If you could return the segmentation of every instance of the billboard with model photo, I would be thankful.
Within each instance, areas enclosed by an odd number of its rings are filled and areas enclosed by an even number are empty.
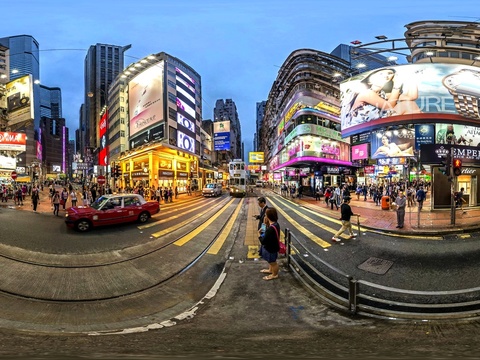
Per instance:
[[[402,129],[393,131],[379,132],[372,136],[371,147],[372,152],[371,157],[373,159],[407,157],[413,157],[414,155],[415,140],[414,131],[409,129]]]
[[[414,64],[381,68],[366,72],[351,78],[340,84],[341,96],[341,110],[342,136],[347,136],[361,132],[374,126],[410,122],[415,119],[431,118],[434,113],[436,118],[460,121],[464,118],[480,120],[477,98],[480,97],[480,72],[477,67],[455,64],[450,64],[428,63],[430,64]]]
[[[163,120],[164,116],[163,111],[164,67],[164,63],[160,62],[143,71],[129,82],[129,105],[130,127],[130,138],[134,136],[141,131],[146,129]]]

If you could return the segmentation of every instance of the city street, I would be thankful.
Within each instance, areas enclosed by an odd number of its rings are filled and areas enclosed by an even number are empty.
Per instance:
[[[284,259],[280,260],[281,270],[279,280],[264,282],[260,271],[265,265],[264,261],[249,257],[246,244],[249,237],[246,224],[252,219],[246,214],[258,212],[255,197],[246,197],[244,208],[217,260],[203,260],[181,278],[173,281],[168,288],[169,300],[165,297],[167,288],[150,296],[146,303],[138,301],[127,308],[112,307],[96,308],[94,313],[88,315],[77,306],[75,311],[68,310],[68,303],[61,305],[64,321],[70,318],[74,327],[66,325],[54,331],[38,322],[45,318],[43,312],[35,314],[35,309],[42,309],[37,305],[32,308],[27,299],[17,299],[24,307],[16,310],[15,302],[6,306],[5,299],[15,294],[3,294],[0,339],[5,340],[0,355],[39,356],[99,356],[103,358],[165,356],[182,356],[188,358],[208,358],[214,356],[235,356],[239,358],[272,355],[281,358],[304,356],[309,358],[354,356],[437,358],[452,355],[467,357],[477,354],[472,342],[480,333],[476,321],[465,323],[452,321],[443,323],[399,322],[353,316],[333,310],[300,285],[286,268]],[[9,224],[7,240],[2,238],[1,252],[11,259],[18,255],[17,261],[43,263],[53,255],[67,254],[64,263],[78,262],[79,256],[88,256],[95,253],[114,254],[120,249],[137,248],[151,243],[149,227],[139,231],[137,224],[97,229],[85,235],[66,229],[61,217],[54,217],[47,206],[44,213],[5,208],[0,208],[0,219]],[[191,207],[204,207],[207,202],[213,205],[229,199],[225,194],[222,198],[182,197],[172,204],[163,205],[159,217],[146,224],[151,225],[183,210],[188,219]],[[118,323],[117,330],[109,330],[108,321],[94,331],[71,333],[91,315],[101,319],[107,314],[117,321],[127,314],[148,314],[149,309],[165,307],[160,313],[139,317],[137,321]],[[377,235],[325,252],[318,248],[329,259],[349,266],[358,251],[365,251],[379,241]],[[292,205],[262,189],[268,196],[268,200],[299,221],[300,217],[292,212]],[[171,253],[162,257],[162,263],[156,263],[164,274],[180,258]],[[24,292],[35,292],[36,285],[30,290],[23,284],[4,278],[1,282],[5,291],[6,282]],[[395,267],[387,274],[391,281],[400,276],[415,278],[415,273],[401,275]],[[164,224],[161,229],[166,230],[183,220],[176,218]],[[303,225],[322,237],[322,231],[304,221]],[[189,250],[183,245],[180,250],[186,254],[199,251],[197,246]],[[265,342],[280,342],[272,349],[265,349]],[[58,289],[59,294],[75,287],[64,282],[65,289]],[[62,278],[52,276],[49,281],[53,284]],[[476,278],[473,273],[465,277],[474,282]],[[4,277],[15,269],[7,271],[4,262]],[[128,278],[119,279],[120,283],[128,284]],[[35,225],[35,236],[30,230]],[[311,215],[299,215],[306,219]],[[325,218],[323,227],[329,223]],[[390,241],[385,236],[382,241]],[[395,241],[399,246],[402,240]]]

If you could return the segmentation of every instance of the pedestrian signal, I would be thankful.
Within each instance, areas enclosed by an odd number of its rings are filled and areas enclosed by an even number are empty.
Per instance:
[[[457,176],[461,175],[462,171],[462,160],[460,159],[454,159],[453,162],[453,172],[455,176]]]
[[[439,167],[439,171],[443,174],[447,176],[450,176],[451,162],[451,156],[452,155],[448,154],[447,155],[443,161],[441,162],[441,166]]]

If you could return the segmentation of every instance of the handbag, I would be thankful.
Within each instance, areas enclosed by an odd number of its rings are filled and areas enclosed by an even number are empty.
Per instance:
[[[278,231],[275,226],[271,225],[271,227],[273,227],[277,235],[277,237],[279,244],[279,254],[286,254],[286,248],[285,244],[281,241],[279,236]]]

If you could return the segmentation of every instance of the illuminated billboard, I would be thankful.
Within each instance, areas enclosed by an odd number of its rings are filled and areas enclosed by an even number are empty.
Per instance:
[[[138,133],[162,121],[164,117],[163,110],[163,94],[164,86],[163,82],[164,74],[164,62],[156,64],[145,70],[133,78],[129,83],[129,104],[130,126],[130,138]]]
[[[376,136],[372,136],[371,147],[372,152],[371,157],[373,159],[407,157],[414,157],[415,137],[414,130],[404,129],[397,131],[388,131],[381,133],[376,133]]]
[[[214,129],[214,150],[217,151],[226,150],[230,150],[230,121],[220,121],[213,123]]]
[[[435,127],[435,144],[453,144],[471,146],[480,146],[480,127],[448,124],[437,124]]]
[[[99,132],[100,142],[99,161],[99,165],[103,166],[107,166],[109,162],[108,161],[108,152],[107,129],[108,125],[107,121],[108,117],[107,112],[106,110],[99,123]]]
[[[0,132],[0,150],[20,151],[26,151],[26,133],[4,132]]]
[[[33,100],[33,83],[31,75],[27,75],[11,81],[6,84],[7,111],[8,115],[8,124],[9,126],[31,120],[34,118]]]
[[[480,72],[477,67],[455,64],[425,63],[427,64],[414,64],[382,68],[360,74],[340,84],[341,96],[341,114],[342,136],[348,136],[369,130],[374,127],[395,124],[418,122],[432,122],[432,118],[437,122],[461,122],[467,120],[470,124],[480,120],[477,97],[480,97]]]
[[[186,151],[188,151],[192,153],[195,153],[195,140],[191,137],[180,131],[177,131],[177,146],[182,149]]]
[[[264,163],[264,152],[249,152],[249,163]]]
[[[360,160],[367,159],[369,158],[368,147],[368,143],[364,143],[364,144],[357,145],[353,145],[351,149],[352,151],[352,160]]]

